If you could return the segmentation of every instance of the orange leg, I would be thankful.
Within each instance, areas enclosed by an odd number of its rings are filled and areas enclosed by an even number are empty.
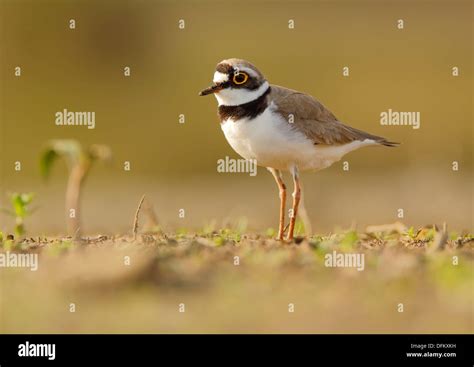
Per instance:
[[[283,240],[284,232],[285,213],[286,193],[286,187],[283,181],[281,176],[282,176],[280,171],[276,169],[270,168],[267,169],[272,173],[279,188],[280,206],[279,227],[278,236],[278,240]]]
[[[292,195],[293,197],[293,204],[292,211],[290,219],[289,232],[288,230],[287,240],[292,240],[293,238],[294,231],[297,213],[298,213],[298,207],[300,202],[301,194],[301,187],[299,181],[299,176],[298,171],[296,167],[295,167],[291,170],[292,178],[293,176],[294,187],[294,191]]]

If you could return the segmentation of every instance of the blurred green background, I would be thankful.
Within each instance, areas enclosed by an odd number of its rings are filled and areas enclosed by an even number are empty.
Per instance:
[[[211,82],[216,63],[228,57],[246,58],[260,68],[270,82],[309,93],[323,102],[341,120],[356,127],[403,143],[398,149],[378,148],[365,149],[346,156],[351,170],[343,171],[341,161],[323,172],[303,174],[306,204],[315,231],[329,231],[335,227],[397,221],[397,208],[405,209],[403,221],[413,226],[447,221],[450,228],[472,230],[472,63],[472,2],[453,1],[299,2],[265,1],[178,1],[0,1],[0,81],[0,206],[6,207],[8,191],[36,192],[37,213],[28,219],[27,226],[33,234],[52,234],[65,232],[63,202],[66,180],[66,165],[57,165],[49,182],[39,179],[38,156],[46,141],[53,138],[75,138],[84,144],[105,143],[113,149],[113,164],[95,167],[84,191],[83,212],[86,232],[116,233],[129,230],[137,203],[144,192],[153,203],[164,228],[198,227],[215,220],[219,226],[247,217],[250,231],[277,225],[278,197],[275,183],[263,168],[255,178],[245,174],[221,174],[216,172],[216,161],[227,156],[238,158],[222,135],[216,114],[216,102],[212,97],[200,98],[197,93]],[[66,108],[71,111],[96,111],[96,128],[55,126],[55,113]],[[415,130],[408,126],[380,126],[380,113],[389,109],[421,112],[421,129]],[[13,220],[0,213],[0,231],[11,228]],[[22,66],[22,77],[14,77],[14,67]],[[131,161],[131,172],[123,171],[123,161]],[[22,161],[22,171],[14,171],[14,161]],[[397,19],[404,19],[405,29],[397,30]],[[350,67],[350,77],[342,77],[343,66]],[[451,68],[459,66],[460,76],[452,77]],[[185,219],[178,218],[179,208],[187,209]],[[69,29],[69,19],[76,19],[76,30]],[[125,66],[131,67],[131,77],[122,75]],[[452,171],[452,161],[459,161],[459,172]],[[186,116],[185,124],[177,123],[180,113]],[[288,19],[295,20],[295,29],[288,29]],[[178,20],[185,19],[185,29],[179,30]]]

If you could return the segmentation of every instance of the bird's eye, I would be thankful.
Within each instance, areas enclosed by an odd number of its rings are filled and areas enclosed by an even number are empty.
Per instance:
[[[237,85],[241,85],[245,83],[248,79],[248,75],[247,74],[243,72],[238,72],[240,73],[234,74],[233,78],[233,82]]]

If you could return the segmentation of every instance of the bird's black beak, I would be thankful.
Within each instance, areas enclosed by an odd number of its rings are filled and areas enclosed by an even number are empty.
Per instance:
[[[216,83],[211,86],[203,90],[199,93],[199,96],[203,96],[215,93],[217,93],[221,90],[226,87],[226,83]]]

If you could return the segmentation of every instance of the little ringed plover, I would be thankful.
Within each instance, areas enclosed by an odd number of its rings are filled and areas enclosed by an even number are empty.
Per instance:
[[[287,240],[293,240],[296,217],[301,196],[299,172],[306,170],[321,170],[340,160],[345,154],[365,146],[384,146],[393,147],[399,144],[346,125],[338,120],[331,112],[312,96],[276,85],[270,85],[261,72],[249,62],[241,59],[232,58],[218,62],[213,79],[213,84],[200,92],[201,96],[214,94],[218,103],[218,114],[221,121],[221,127],[227,140],[234,150],[245,159],[256,160],[257,164],[265,167],[272,173],[279,187],[280,209],[278,239],[282,240],[285,232],[285,215],[286,187],[282,179],[282,171],[290,171],[294,184],[292,213],[288,229]]]

